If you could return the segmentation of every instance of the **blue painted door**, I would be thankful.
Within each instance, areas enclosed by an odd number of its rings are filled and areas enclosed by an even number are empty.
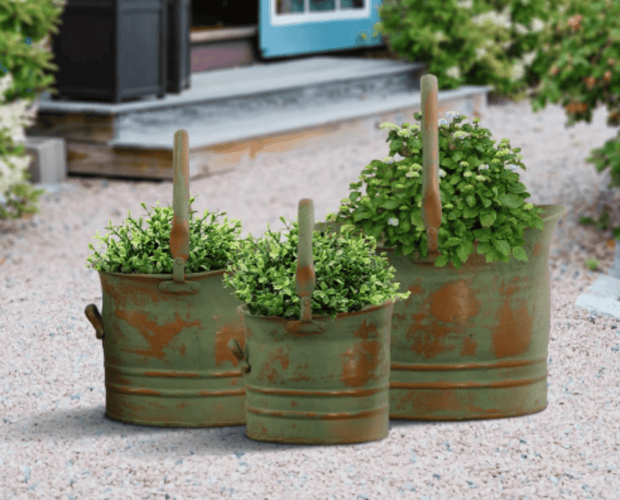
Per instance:
[[[366,47],[377,46],[383,43],[381,35],[372,38],[374,24],[380,21],[377,10],[383,0],[259,0],[259,43],[262,54],[265,58]],[[365,33],[366,39],[361,35]]]

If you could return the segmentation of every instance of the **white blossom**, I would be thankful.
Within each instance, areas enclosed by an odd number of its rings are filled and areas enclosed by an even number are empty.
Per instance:
[[[459,79],[460,77],[460,70],[458,66],[454,66],[445,71],[447,75],[456,79]]]
[[[523,35],[527,34],[528,32],[528,28],[520,23],[515,23],[514,27],[518,34]]]
[[[536,33],[541,31],[544,28],[545,24],[544,22],[537,18],[534,18],[531,22],[531,28],[532,32]]]
[[[510,28],[511,24],[510,19],[510,7],[508,4],[500,14],[492,10],[489,12],[482,14],[473,17],[472,20],[475,24],[482,25],[487,21],[488,21],[495,25],[500,26],[507,28]]]
[[[15,145],[25,142],[25,136],[23,127],[27,127],[33,124],[33,119],[38,110],[38,106],[34,105],[30,110],[26,110],[29,104],[28,100],[18,100],[9,104],[5,103],[5,92],[13,86],[13,79],[11,74],[7,73],[4,77],[0,79],[0,134],[8,134]],[[0,203],[6,200],[3,195],[7,192],[12,185],[24,181],[24,172],[28,167],[31,160],[29,156],[15,156],[5,155],[0,161]]]
[[[437,31],[434,36],[435,40],[439,42],[446,40],[447,40],[447,38],[445,34],[440,30],[441,31]]]
[[[458,7],[464,8],[467,9],[471,9],[473,6],[473,0],[457,0],[457,3]]]
[[[536,58],[537,52],[536,50],[533,51],[523,55],[522,59],[521,59],[524,65],[527,66],[531,65],[535,58]]]
[[[521,63],[516,63],[513,67],[511,71],[511,81],[517,81],[521,79],[524,75],[525,74],[524,67]]]

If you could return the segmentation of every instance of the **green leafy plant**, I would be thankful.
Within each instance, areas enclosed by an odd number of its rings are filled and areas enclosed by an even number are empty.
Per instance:
[[[552,103],[560,102],[569,117],[565,127],[570,127],[579,121],[591,122],[593,110],[601,103],[606,104],[609,113],[606,124],[614,126],[620,125],[620,3],[609,0],[590,1],[586,2],[570,0],[567,8],[553,17],[553,21],[545,32],[544,43],[555,48],[538,62],[543,75],[541,85],[532,93],[531,102],[532,108],[535,112],[544,108],[548,101]],[[585,161],[594,164],[599,173],[610,167],[610,179],[609,188],[620,186],[620,134],[615,138],[607,141],[602,148],[594,149]],[[612,229],[615,238],[620,239],[620,226]]]
[[[474,119],[474,126],[459,123],[466,117],[456,112],[449,112],[447,116],[455,119],[451,124],[445,119],[440,120],[438,129],[440,190],[442,203],[442,219],[438,234],[438,249],[441,254],[435,261],[435,266],[442,267],[451,262],[458,270],[474,250],[474,241],[478,240],[477,253],[486,255],[486,262],[509,262],[511,253],[516,259],[527,261],[527,256],[522,247],[524,228],[529,227],[543,229],[544,224],[539,215],[543,210],[523,201],[530,195],[514,170],[519,167],[525,170],[519,148],[511,150],[509,140],[504,138],[496,149],[489,130],[478,127],[479,118]],[[422,258],[428,257],[427,237],[422,217],[422,182],[423,144],[419,125],[404,123],[402,128],[392,123],[383,123],[380,128],[389,130],[390,154],[381,161],[373,160],[362,172],[360,179],[366,186],[366,195],[362,196],[358,189],[362,187],[362,182],[349,184],[352,191],[348,199],[342,199],[339,211],[334,220],[338,222],[348,221],[363,229],[365,234],[378,238],[383,235],[385,246],[395,247],[395,254],[411,256],[417,251]],[[422,121],[422,112],[416,112],[413,118]],[[402,156],[402,160],[395,161],[395,154]]]
[[[540,41],[543,29],[551,14],[567,0],[492,1],[488,0],[385,0],[379,9],[381,21],[374,26],[376,32],[386,36],[388,45],[393,52],[415,62],[426,62],[428,72],[438,76],[438,90],[455,89],[465,84],[474,85],[490,85],[498,94],[508,95],[518,100],[526,97],[526,90],[537,82],[537,73],[528,71],[541,48]]]
[[[594,259],[590,259],[586,260],[586,262],[587,267],[592,271],[596,271],[597,270],[600,263],[598,260]]]
[[[148,228],[142,229],[143,218],[136,222],[128,210],[128,216],[123,227],[112,227],[110,220],[107,229],[112,231],[102,238],[97,230],[95,237],[105,243],[104,255],[100,254],[90,242],[89,247],[95,253],[86,259],[90,264],[85,266],[102,272],[157,274],[172,274],[173,261],[169,243],[174,212],[172,207],[154,207],[154,212],[147,221]],[[215,219],[227,213],[210,213],[206,209],[202,219],[194,219],[193,215],[197,211],[189,211],[190,250],[185,269],[186,274],[223,269],[241,243],[237,239],[241,229],[241,222],[234,218],[232,227],[228,227],[228,217],[224,218],[224,224],[214,223]],[[110,238],[112,234],[118,237],[119,241]],[[204,222],[210,214],[212,220]],[[196,197],[189,199],[190,206]],[[146,205],[142,203],[142,207],[146,209]]]
[[[54,75],[45,75],[44,70],[49,69],[57,72],[58,67],[48,61],[54,57],[49,47],[45,48],[50,32],[57,33],[61,15],[65,4],[65,0],[32,0],[17,2],[10,0],[0,0],[0,77],[4,76],[0,96],[0,220],[13,220],[39,212],[37,204],[40,195],[47,191],[40,189],[35,189],[28,181],[31,177],[26,168],[30,159],[26,156],[24,145],[14,143],[25,140],[22,125],[32,125],[15,118],[20,116],[13,108],[19,108],[30,103],[32,114],[36,114],[38,107],[34,102],[44,90],[55,94],[58,90],[48,87],[55,82]]]
[[[379,305],[396,297],[407,298],[411,292],[397,293],[399,283],[392,283],[394,270],[383,256],[375,255],[376,239],[359,235],[359,231],[353,225],[343,225],[339,234],[328,231],[317,231],[313,232],[312,247],[313,262],[316,278],[316,285],[311,299],[312,315],[328,315],[332,320],[340,312],[356,312],[369,305]],[[280,242],[281,232],[274,233],[269,230],[256,242],[250,234],[233,262],[229,264],[224,280],[225,285],[234,289],[236,297],[247,304],[251,314],[289,318],[300,318],[301,302],[296,290],[297,246],[299,238],[299,223],[294,221],[291,229],[282,216],[280,219],[289,230],[286,241]]]
[[[30,158],[24,155],[24,145],[22,144],[14,148],[14,141],[24,137],[23,125],[30,125],[34,110],[26,111],[27,101],[18,101],[9,105],[1,103],[5,102],[4,93],[5,89],[11,85],[12,78],[9,74],[0,79],[0,219],[8,219],[15,220],[26,214],[38,213],[39,209],[33,202],[38,202],[38,197],[46,191],[35,187],[22,181],[31,177],[27,169]]]

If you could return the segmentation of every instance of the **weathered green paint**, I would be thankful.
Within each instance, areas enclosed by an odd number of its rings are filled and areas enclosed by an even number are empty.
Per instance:
[[[437,178],[438,157],[424,137],[424,179],[422,213],[428,237],[429,255],[425,260],[395,254],[394,249],[377,245],[377,253],[387,252],[387,260],[395,269],[394,281],[399,283],[399,293],[411,291],[410,298],[394,303],[391,335],[390,418],[413,420],[460,420],[511,417],[543,411],[547,405],[547,359],[550,322],[550,288],[548,262],[550,240],[557,221],[567,210],[561,205],[541,205],[544,230],[526,229],[524,235],[527,263],[513,258],[509,263],[498,262],[486,263],[486,257],[477,253],[477,240],[466,263],[457,271],[452,264],[440,268],[433,266],[437,255],[436,237],[441,219],[441,202],[438,184],[430,181]],[[422,103],[429,120],[424,122],[425,134],[437,133],[436,96],[436,79],[422,77]],[[342,225],[328,222],[315,224],[315,231],[333,228],[337,232]]]
[[[354,313],[341,313],[333,320],[326,316],[312,316],[310,305],[315,279],[312,257],[312,232],[314,213],[312,201],[304,198],[299,205],[300,231],[296,288],[302,300],[301,318],[299,322],[283,318],[251,315],[246,304],[239,307],[245,326],[245,353],[233,339],[228,345],[243,365],[245,372],[247,436],[253,440],[285,443],[330,444],[365,442],[386,438],[389,430],[390,323],[394,302],[388,301],[379,306],[371,306]]]
[[[173,206],[174,214],[170,243],[171,252],[174,259],[172,280],[169,274],[130,274],[99,272],[102,289],[102,317],[93,303],[86,307],[86,315],[95,328],[97,337],[103,341],[106,391],[106,413],[112,419],[135,424],[170,427],[212,427],[245,424],[245,390],[242,377],[242,367],[228,348],[228,340],[235,339],[244,345],[243,322],[236,309],[242,304],[223,283],[224,270],[185,274],[184,269],[189,253],[189,205],[188,144],[187,131],[181,130],[175,133]]]

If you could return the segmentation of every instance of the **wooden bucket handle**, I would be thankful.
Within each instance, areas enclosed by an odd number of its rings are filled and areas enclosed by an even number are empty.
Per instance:
[[[312,243],[312,239],[314,228],[314,207],[312,199],[303,199],[299,201],[298,210],[299,237],[298,242],[298,261],[296,273],[296,290],[301,300],[300,321],[289,321],[287,324],[287,330],[292,333],[320,333],[324,331],[326,326],[324,322],[312,321],[311,299],[316,283],[316,277],[313,264]]]
[[[438,140],[438,104],[437,100],[438,86],[436,75],[426,74],[421,79],[422,136],[423,142],[423,184],[422,217],[427,235],[427,244],[429,257],[439,255],[438,248],[438,230],[441,224],[442,212],[441,194],[439,188],[439,163]]]
[[[174,261],[180,258],[184,267],[189,255],[189,169],[188,134],[186,130],[176,130],[174,137],[173,160],[173,218],[170,239],[170,249]],[[184,282],[183,276],[184,271],[180,280],[178,276],[173,276],[173,281],[179,283]]]

